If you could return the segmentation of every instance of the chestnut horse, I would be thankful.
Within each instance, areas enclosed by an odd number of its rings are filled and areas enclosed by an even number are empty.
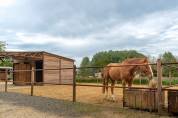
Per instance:
[[[114,91],[115,81],[120,80],[122,81],[122,85],[125,86],[126,86],[127,83],[129,88],[130,87],[132,86],[132,82],[136,72],[143,74],[149,78],[149,80],[151,80],[153,76],[153,74],[151,66],[147,64],[149,63],[147,58],[131,58],[126,60],[121,63],[111,63],[104,67],[102,74],[103,80],[103,85],[106,87],[103,87],[103,93],[107,92],[106,95],[108,98],[108,84],[109,78],[111,81],[111,92],[112,96],[111,96],[113,100],[115,99],[114,95]],[[125,65],[127,66],[124,66]]]

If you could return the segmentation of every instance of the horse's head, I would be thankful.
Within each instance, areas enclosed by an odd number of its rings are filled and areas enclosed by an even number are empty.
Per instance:
[[[150,65],[148,65],[149,61],[148,63],[148,59],[145,58],[143,62],[143,64],[147,64],[146,65],[142,65],[138,67],[138,69],[141,73],[142,74],[145,76],[147,76],[149,79],[150,81],[153,77],[153,73],[152,69]]]

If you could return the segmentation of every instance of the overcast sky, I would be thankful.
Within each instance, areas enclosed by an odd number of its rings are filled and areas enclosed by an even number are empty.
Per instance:
[[[7,42],[7,50],[22,50],[31,51],[35,50],[46,51],[73,58],[77,61],[78,65],[82,57],[87,56],[91,56],[99,51],[108,50],[112,50],[135,49],[147,55],[155,56],[166,51],[171,51],[173,54],[178,55],[178,0],[0,0],[0,40]]]

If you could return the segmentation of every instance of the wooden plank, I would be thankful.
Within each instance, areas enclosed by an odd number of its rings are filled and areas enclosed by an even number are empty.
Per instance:
[[[31,80],[31,72],[29,71],[17,71],[19,70],[31,70],[31,65],[26,63],[27,64],[21,63],[16,63],[18,64],[14,64],[14,71],[15,71],[17,72],[14,72],[14,81],[20,81],[23,83],[20,84],[19,82],[18,85],[25,85],[23,82],[30,82]],[[16,84],[17,86],[17,83]]]
[[[61,70],[57,70],[59,71],[59,83],[63,83],[61,81]],[[61,69],[61,59],[59,59],[59,69]]]
[[[59,83],[60,78],[58,77],[60,77],[59,73],[60,75],[59,68],[60,70],[59,61],[60,59],[56,57],[54,57],[50,55],[44,55],[44,57],[43,64],[44,62],[43,68],[46,69],[57,69],[55,70],[44,70],[44,74],[43,79],[44,77],[44,82],[46,82]]]
[[[5,80],[6,78],[6,74],[4,69],[2,70],[0,70],[0,80]]]
[[[178,91],[168,91],[168,111],[169,113],[178,114]]]
[[[19,71],[18,73],[17,71],[13,73],[14,75],[14,81],[19,81]],[[14,66],[14,70],[19,70],[19,63],[15,63]],[[15,83],[14,82],[14,84],[15,84]]]
[[[126,89],[124,93],[125,99],[124,98],[125,103],[125,107],[128,107],[138,109],[153,111],[157,111],[158,108],[156,104],[157,104],[156,97],[157,97],[156,95],[156,91],[151,90],[135,89],[136,90],[132,89]],[[163,96],[162,100],[163,99],[164,99],[165,96]],[[161,94],[165,95],[163,93]]]
[[[26,72],[26,76],[27,80],[26,78],[27,81],[25,82],[30,82],[31,80],[31,72]],[[31,65],[29,64],[26,65],[26,70],[31,70]]]
[[[61,70],[61,82],[65,80],[65,79],[69,80],[69,79],[73,80],[73,75],[74,77],[73,73],[73,69],[63,69],[65,70]],[[73,68],[73,62],[61,59],[61,68]],[[71,81],[70,82],[71,84]],[[72,80],[72,82],[73,82],[73,81]]]

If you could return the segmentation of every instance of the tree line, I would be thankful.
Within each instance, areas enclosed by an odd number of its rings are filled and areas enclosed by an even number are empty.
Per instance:
[[[119,63],[125,60],[125,59],[132,58],[141,58],[148,57],[142,53],[139,52],[135,50],[131,50],[115,51],[109,50],[111,51],[102,51],[95,54],[93,56],[90,61],[89,57],[84,57],[81,62],[80,67],[97,66],[105,66],[110,63]],[[175,55],[174,55],[170,52],[165,52],[165,53],[159,56],[159,57],[163,63],[170,62],[177,62],[178,60]],[[101,69],[97,69],[92,68],[88,69],[81,69],[79,70],[79,74],[82,76],[92,76],[96,73],[101,71]],[[169,72],[171,72],[171,75],[174,77],[178,77],[178,70],[175,68],[171,68],[164,66],[163,69],[163,76],[169,76]],[[7,57],[8,58],[0,58],[0,66],[12,66],[12,61],[11,59]],[[6,43],[1,41],[0,42],[0,52],[1,52],[5,51],[6,47]],[[149,60],[151,63],[155,63],[157,58],[149,56]],[[152,67],[154,74],[156,74],[156,67],[154,66]],[[172,65],[175,66],[177,65]]]
[[[115,51],[109,50],[111,51],[102,51],[95,54],[91,59],[91,61],[89,57],[84,57],[81,62],[80,67],[97,66],[105,66],[110,63],[119,63],[125,60],[125,59],[132,58],[142,58],[147,57],[149,59],[150,63],[156,63],[156,60],[158,60],[154,57],[149,56],[149,57],[135,50],[131,50]],[[177,62],[178,60],[175,55],[174,55],[170,52],[165,52],[164,54],[160,55],[159,56],[159,57],[163,63],[173,62]],[[101,69],[97,69],[91,68],[87,69],[84,68],[79,70],[79,75],[84,76],[94,76],[94,74],[101,71]],[[163,67],[163,76],[169,76],[169,72],[171,72],[171,76],[176,77],[178,77],[178,70],[177,70],[174,68],[171,69],[171,68],[164,66]],[[153,71],[155,76],[156,76],[156,66],[152,66]],[[172,65],[175,66],[177,65]]]

